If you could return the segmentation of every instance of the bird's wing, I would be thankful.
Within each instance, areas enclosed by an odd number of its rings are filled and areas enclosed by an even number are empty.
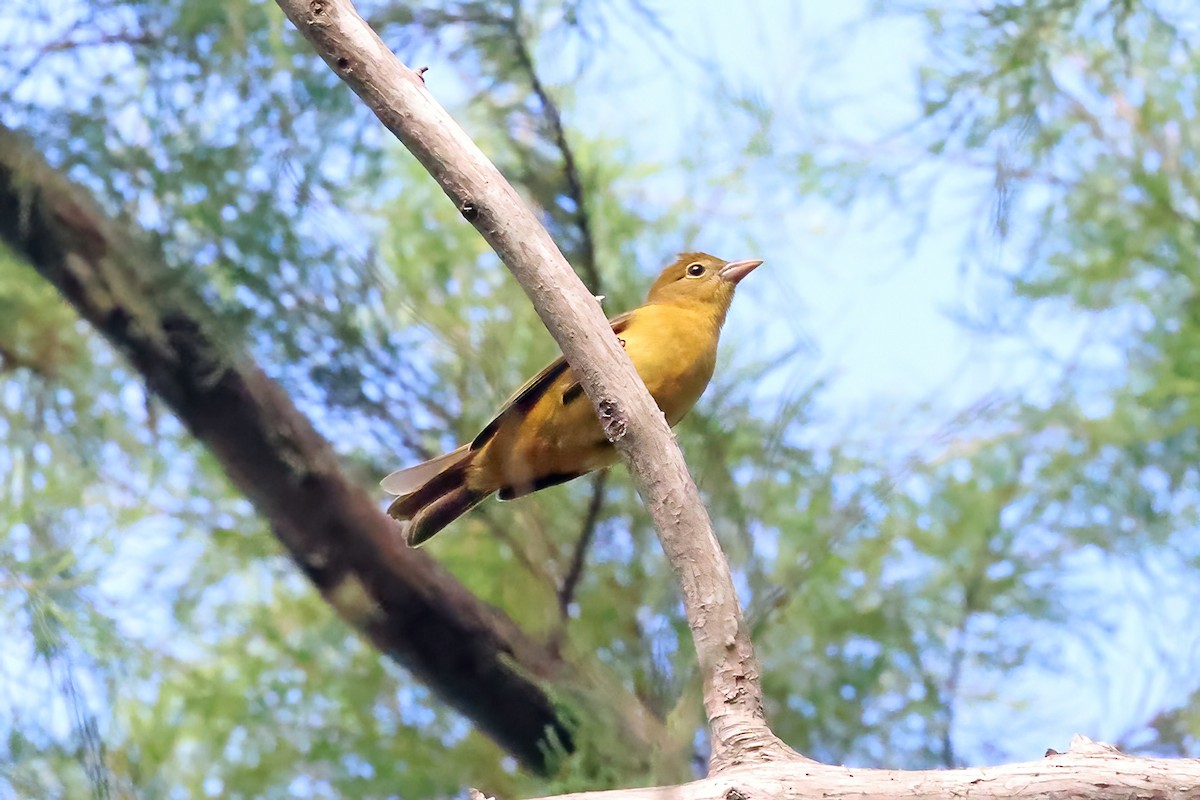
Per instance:
[[[514,393],[503,405],[500,411],[483,429],[470,444],[470,450],[475,451],[481,448],[495,435],[503,420],[511,413],[525,413],[539,401],[556,379],[569,370],[566,360],[561,356],[533,377]],[[609,320],[614,334],[619,334],[628,326],[634,312],[630,311]],[[571,383],[564,392],[562,401],[565,405],[582,391],[577,381]]]

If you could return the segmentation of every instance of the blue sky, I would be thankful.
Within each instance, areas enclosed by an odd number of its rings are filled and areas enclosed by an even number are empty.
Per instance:
[[[847,212],[818,197],[772,194],[753,197],[723,195],[718,211],[741,210],[747,202],[763,203],[753,214],[759,224],[696,239],[699,247],[738,249],[739,237],[757,240],[755,252],[719,252],[726,257],[761,256],[768,265],[744,284],[730,322],[734,335],[753,340],[767,318],[784,322],[775,335],[811,339],[814,362],[804,365],[812,374],[836,377],[830,401],[853,409],[886,401],[905,404],[950,393],[958,405],[992,383],[1011,378],[980,351],[946,312],[961,307],[974,288],[959,269],[962,239],[988,208],[963,208],[961,195],[980,196],[979,186],[988,176],[966,172],[946,176],[940,195],[934,199],[931,229],[914,241],[905,212],[876,201]],[[872,147],[915,117],[914,70],[923,48],[915,24],[893,20],[859,26],[866,4],[756,0],[736,6],[720,2],[660,3],[657,7],[678,51],[667,68],[642,36],[626,35],[599,58],[612,64],[594,67],[577,95],[587,100],[573,106],[571,120],[577,127],[623,132],[641,158],[668,161],[693,148],[697,120],[719,127],[705,83],[713,82],[704,67],[710,59],[736,91],[757,98],[774,112],[782,150],[787,148],[789,126],[806,127],[790,143],[827,139],[832,152]],[[830,131],[811,132],[807,107],[837,105]],[[714,208],[707,196],[697,202],[701,209]],[[679,192],[668,179],[660,192]]]
[[[925,400],[952,411],[993,390],[1038,384],[1038,362],[1014,343],[986,343],[966,333],[951,313],[975,305],[986,285],[961,267],[963,242],[990,210],[980,198],[989,176],[967,169],[943,177],[924,234],[913,241],[905,210],[878,200],[845,211],[817,197],[794,197],[765,175],[763,195],[716,195],[697,198],[698,211],[760,203],[745,230],[703,232],[694,243],[729,258],[760,256],[769,262],[742,286],[729,322],[731,339],[749,349],[768,336],[802,342],[806,351],[794,367],[801,378],[830,377],[824,404],[831,421],[828,437],[893,435],[897,416]],[[827,136],[831,148],[878,144],[915,115],[914,70],[925,51],[916,26],[894,20],[857,26],[868,4],[859,0],[836,3],[780,0],[668,2],[657,3],[662,22],[685,57],[665,59],[653,52],[664,40],[614,27],[614,42],[599,55],[570,108],[568,124],[627,140],[638,159],[670,161],[693,145],[698,131],[718,126],[704,65],[712,61],[735,88],[774,110],[783,131],[795,124],[795,143]],[[1024,707],[1011,713],[986,704],[962,709],[958,738],[964,758],[990,762],[989,740],[1004,740],[1009,757],[1036,758],[1048,745],[1062,749],[1073,732],[1114,739],[1160,701],[1186,688],[1186,676],[1165,674],[1160,654],[1147,644],[1169,638],[1165,631],[1185,631],[1189,604],[1182,599],[1157,605],[1153,619],[1144,614],[1151,598],[1180,574],[1166,563],[1153,583],[1104,559],[1078,565],[1079,592],[1092,594],[1097,608],[1112,608],[1109,658],[1101,661],[1078,642],[1064,641],[1064,672],[1027,669],[1002,686],[970,686],[1025,700]],[[808,129],[807,107],[838,105],[828,132]],[[1195,656],[1200,639],[1177,632],[1172,646]],[[679,191],[666,171],[649,188],[668,195]],[[1072,321],[1059,321],[1053,332],[1075,331]],[[1009,256],[996,245],[997,264]],[[1168,594],[1186,599],[1182,585]],[[916,442],[928,431],[912,431]]]
[[[829,438],[896,436],[897,420],[924,402],[948,416],[993,391],[1034,394],[1057,376],[1025,341],[973,336],[954,316],[987,308],[1004,284],[963,267],[966,241],[989,225],[991,173],[965,166],[940,175],[920,237],[913,237],[912,210],[878,199],[843,209],[818,197],[790,196],[763,175],[761,195],[716,195],[725,212],[751,202],[761,206],[745,229],[699,236],[695,244],[730,258],[760,256],[768,263],[741,287],[729,323],[729,336],[752,350],[769,336],[806,344],[797,372],[831,379],[823,401],[830,423]],[[639,159],[668,161],[693,146],[720,160],[719,146],[695,142],[696,131],[715,124],[708,61],[737,92],[757,99],[775,114],[780,142],[824,142],[833,153],[871,152],[899,164],[913,157],[893,133],[917,117],[916,67],[926,55],[921,31],[912,20],[889,19],[864,23],[868,3],[858,0],[837,3],[760,0],[738,4],[703,0],[655,5],[679,52],[665,67],[654,37],[625,31],[599,57],[577,94],[568,120],[574,127],[625,136]],[[1030,666],[996,684],[993,676],[967,674],[963,691],[1009,699],[1016,705],[966,702],[959,710],[956,738],[961,757],[979,763],[1040,756],[1048,745],[1063,749],[1075,732],[1106,740],[1121,736],[1166,702],[1182,700],[1193,682],[1164,668],[1168,660],[1197,657],[1200,639],[1184,635],[1191,592],[1176,585],[1178,602],[1154,602],[1182,573],[1171,563],[1149,565],[1157,578],[1113,559],[1084,552],[1068,580],[1075,595],[1086,599],[1079,626],[1093,631],[1051,645],[1062,658],[1054,667]],[[1060,354],[1076,350],[1093,321],[1079,315],[1063,314],[1034,319],[1035,345]],[[983,260],[1001,269],[1022,254],[985,235]],[[813,113],[828,129],[813,130],[807,108],[832,109]],[[914,447],[928,436],[929,428],[910,431]],[[737,250],[741,237],[758,243],[756,251]],[[668,172],[656,191],[676,192]],[[543,54],[543,68],[553,69],[553,54]],[[698,197],[698,214],[714,200]]]

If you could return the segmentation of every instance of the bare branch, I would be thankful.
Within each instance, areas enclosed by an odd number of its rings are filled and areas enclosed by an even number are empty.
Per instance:
[[[539,800],[714,800],[852,798],[859,800],[927,800],[931,798],[971,798],[975,800],[1157,800],[1196,798],[1200,789],[1200,760],[1132,758],[1111,747],[1077,735],[1064,755],[1051,750],[1043,760],[996,767],[921,771],[858,769],[817,764],[778,763],[733,768],[703,780],[677,786],[570,794]]]
[[[95,35],[85,38],[74,38],[74,34],[84,27],[83,20],[78,20],[59,39],[48,42],[35,53],[26,64],[12,72],[8,82],[7,91],[11,91],[35,72],[44,59],[52,55],[70,51],[121,45],[136,47],[152,44],[158,39],[149,33],[142,31],[122,31],[114,33]]]
[[[582,575],[587,553],[593,540],[603,504],[604,494],[607,482],[608,471],[604,470],[594,477],[591,487],[592,491],[582,529],[573,549],[570,564],[558,592],[560,614],[564,627],[569,616],[569,608],[574,599],[575,593]]]
[[[567,138],[559,107],[542,82],[534,64],[533,59],[521,29],[520,11],[521,5],[519,0],[513,3],[512,17],[509,21],[517,61],[528,77],[532,91],[538,99],[555,144],[563,158],[563,176],[567,185],[568,194],[574,206],[573,220],[580,236],[581,265],[586,277],[585,283],[592,294],[600,294],[603,290],[597,262],[597,256],[586,197],[579,168],[572,148]]]
[[[55,171],[26,139],[0,125],[0,239],[26,260],[133,363],[147,384],[212,452],[236,486],[243,491],[326,600],[380,650],[410,669],[441,696],[532,769],[546,768],[548,731],[567,743],[571,738],[542,682],[571,674],[570,667],[523,634],[509,618],[478,600],[426,554],[398,545],[391,522],[373,499],[345,476],[331,447],[296,408],[287,394],[244,354],[229,350],[197,299],[174,280],[158,252],[134,242],[134,235],[102,212],[88,193]]]
[[[351,87],[427,169],[465,217],[478,229],[518,280],[574,370],[597,411],[607,436],[626,460],[637,487],[655,523],[663,548],[679,581],[700,664],[711,734],[713,770],[751,761],[800,758],[775,737],[764,721],[759,673],[730,572],[701,499],[667,424],[609,327],[596,300],[571,269],[543,227],[503,176],[431,95],[419,75],[401,63],[346,0],[276,0],[278,4],[331,68]]]

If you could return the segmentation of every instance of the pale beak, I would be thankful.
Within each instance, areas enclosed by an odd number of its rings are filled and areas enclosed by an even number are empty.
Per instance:
[[[735,285],[747,275],[759,266],[764,263],[761,259],[750,259],[731,262],[727,263],[718,273],[719,277]]]

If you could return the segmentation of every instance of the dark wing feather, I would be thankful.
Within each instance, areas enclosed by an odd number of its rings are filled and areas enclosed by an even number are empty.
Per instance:
[[[524,413],[533,407],[543,396],[553,382],[569,368],[564,358],[560,356],[523,385],[505,402],[500,411],[482,430],[470,444],[470,450],[475,451],[483,447],[496,433],[504,419],[512,412]],[[609,320],[615,335],[619,334],[628,327],[633,312],[627,312]],[[577,381],[571,383],[563,393],[562,403],[566,404],[582,393],[581,385]]]
[[[565,359],[560,356],[526,383],[503,405],[501,410],[482,430],[471,443],[470,450],[475,451],[483,447],[496,433],[505,417],[514,412],[526,412],[535,405],[552,382],[568,369]]]
[[[579,398],[584,396],[584,392],[580,383],[576,381],[571,384],[562,394],[562,404],[567,405]]]
[[[566,405],[579,398],[584,396],[583,388],[578,381],[573,381],[563,392],[561,399],[561,404]],[[626,329],[630,322],[633,312],[628,312],[610,320],[614,334],[618,335]]]

